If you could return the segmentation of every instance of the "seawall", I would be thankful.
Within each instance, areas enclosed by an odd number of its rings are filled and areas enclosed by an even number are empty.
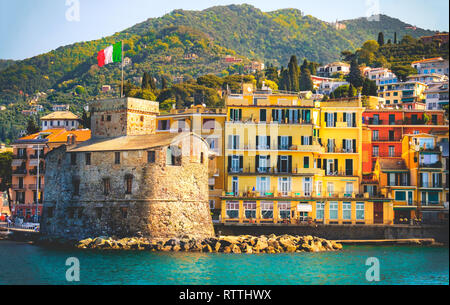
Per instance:
[[[329,240],[362,240],[405,239],[423,239],[434,238],[436,242],[443,243],[448,245],[449,239],[449,225],[427,225],[419,226],[397,225],[393,226],[377,225],[267,225],[225,224],[214,224],[216,234],[229,235],[233,236],[242,235],[255,235],[255,236],[272,234],[281,235],[285,234],[306,236],[309,235],[315,236]]]

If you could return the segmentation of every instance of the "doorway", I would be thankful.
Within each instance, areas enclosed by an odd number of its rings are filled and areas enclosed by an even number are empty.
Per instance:
[[[383,207],[383,203],[381,202],[374,202],[374,224],[383,224],[384,222]]]

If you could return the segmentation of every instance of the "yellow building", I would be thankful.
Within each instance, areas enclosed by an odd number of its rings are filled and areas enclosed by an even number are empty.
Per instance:
[[[378,96],[385,99],[385,105],[398,105],[424,101],[426,97],[425,94],[425,90],[429,87],[424,83],[413,81],[403,82],[389,84],[378,85]]]
[[[266,91],[254,91],[252,85],[243,85],[243,94],[233,94],[226,97],[227,119],[225,126],[225,188],[222,198],[222,222],[290,223],[313,222],[332,224],[393,224],[393,209],[390,197],[370,197],[360,191],[362,162],[362,113],[364,109],[360,100],[318,102],[302,98],[297,94],[291,94]]]
[[[157,128],[156,133],[175,133],[189,131],[202,136],[209,144],[212,151],[216,152],[216,156],[214,164],[210,164],[209,193],[210,203],[210,207],[213,212],[213,218],[218,218],[221,204],[220,197],[224,189],[224,170],[223,149],[224,145],[223,140],[224,126],[226,118],[226,110],[223,108],[207,108],[201,105],[197,105],[190,108],[182,109],[172,109],[170,113],[157,116]]]

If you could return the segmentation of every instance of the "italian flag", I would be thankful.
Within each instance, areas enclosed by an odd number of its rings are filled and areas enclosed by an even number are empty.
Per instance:
[[[98,53],[97,58],[98,62],[98,66],[101,67],[110,63],[121,62],[122,62],[123,58],[122,55],[122,42],[119,42],[106,48]]]

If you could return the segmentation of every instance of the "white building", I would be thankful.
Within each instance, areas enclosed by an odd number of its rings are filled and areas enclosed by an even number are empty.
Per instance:
[[[349,83],[348,82],[332,78],[321,77],[315,76],[310,77],[312,78],[314,85],[315,89],[316,89],[318,94],[325,94],[329,95],[339,87],[345,85],[349,85]]]
[[[436,57],[438,58],[433,58],[412,62],[411,66],[417,70],[419,75],[420,74],[433,74],[433,73],[449,75],[449,64],[448,60],[445,60],[441,57]]]
[[[426,99],[426,109],[431,110],[439,110],[443,109],[443,106],[449,104],[449,93],[448,82],[443,82],[445,83],[438,83],[429,85],[429,88],[425,91]]]
[[[448,82],[448,76],[441,74],[433,73],[431,74],[423,74],[411,75],[407,77],[408,81],[413,81],[420,82],[430,85],[428,84],[439,83]]]
[[[329,77],[337,73],[345,75],[349,74],[350,70],[350,65],[346,63],[342,62],[334,62],[323,66],[319,67],[317,71],[318,76],[323,77]]]
[[[79,117],[69,111],[56,111],[45,116],[41,118],[41,130],[44,131],[48,129],[55,129],[59,128],[69,130],[78,129],[79,123]]]
[[[366,71],[365,76],[369,79],[373,81],[375,81],[377,86],[384,84],[389,84],[398,82],[398,78],[397,77],[393,72],[386,68],[373,68]]]
[[[52,108],[53,111],[69,111],[70,107],[69,105],[53,105]]]

